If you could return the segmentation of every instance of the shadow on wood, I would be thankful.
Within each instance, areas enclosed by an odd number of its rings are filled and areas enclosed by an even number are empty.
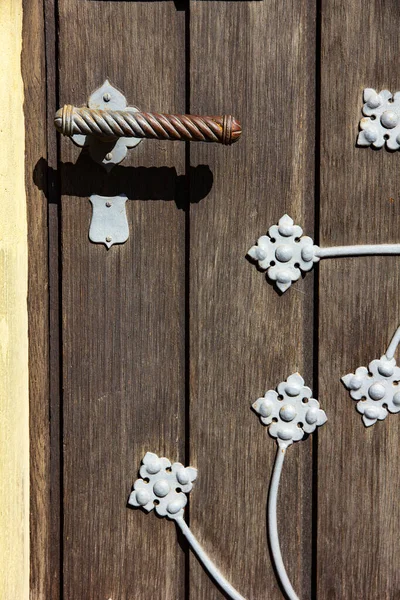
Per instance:
[[[94,193],[106,196],[115,196],[123,193],[131,200],[154,200],[175,201],[177,209],[183,209],[187,206],[189,197],[191,203],[197,203],[208,195],[213,185],[213,175],[208,165],[200,165],[196,167],[190,167],[188,174],[178,175],[174,167],[132,167],[116,166],[108,175],[103,168],[86,157],[81,155],[76,163],[61,163],[58,170],[49,166],[46,160],[42,158],[36,163],[33,173],[33,180],[36,186],[44,191],[49,200],[49,188],[58,189],[59,193],[54,196],[64,195],[82,197],[88,197]]]

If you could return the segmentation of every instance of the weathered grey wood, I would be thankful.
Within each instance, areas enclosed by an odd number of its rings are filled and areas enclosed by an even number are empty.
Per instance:
[[[62,263],[64,420],[64,598],[175,600],[184,595],[184,556],[177,542],[175,529],[172,524],[127,508],[126,502],[142,456],[148,449],[177,460],[184,460],[184,369],[185,265],[184,259],[185,213],[175,204],[183,201],[176,192],[169,196],[155,194],[165,173],[164,167],[176,168],[178,175],[184,172],[184,144],[144,142],[109,177],[68,140],[62,140],[62,189],[69,194],[62,197]],[[101,2],[61,0],[60,5],[60,103],[84,104],[89,94],[107,78],[124,92],[129,102],[149,111],[184,112],[184,13],[177,12],[173,2]],[[128,194],[127,211],[131,234],[126,244],[109,249],[88,242],[90,212],[89,193]],[[152,178],[133,166],[158,168]],[[137,189],[144,191],[137,199]]]
[[[52,510],[50,502],[50,463],[49,396],[48,374],[49,370],[48,277],[48,260],[46,180],[46,169],[37,169],[38,160],[47,154],[46,126],[46,85],[44,19],[43,3],[36,0],[24,2],[23,21],[23,48],[21,60],[25,100],[25,137],[26,157],[25,161],[29,256],[28,278],[29,387],[30,401],[29,422],[31,435],[30,442],[30,587],[32,599],[43,600],[58,597],[51,594],[51,544]]]
[[[397,499],[400,482],[398,458],[399,419],[394,415],[366,430],[353,402],[340,381],[340,377],[382,355],[399,322],[399,258],[392,257],[323,260],[320,266],[320,306],[319,351],[320,397],[330,420],[319,435],[318,466],[318,597],[329,599],[393,599],[399,596],[400,577],[396,559],[399,552],[398,528],[400,509]],[[321,245],[392,242],[399,242],[399,154],[356,148],[357,128],[361,112],[363,88],[399,90],[400,76],[394,58],[398,53],[398,27],[400,20],[399,2],[374,0],[366,5],[359,0],[328,0],[322,3],[321,130],[321,200],[320,221]]]
[[[313,276],[299,282],[281,297],[245,257],[250,245],[286,212],[312,233],[314,206],[314,116],[315,2],[284,3],[277,0],[258,2],[191,1],[191,109],[192,113],[227,112],[241,119],[244,136],[232,149],[191,145],[191,164],[209,164],[214,176],[213,190],[205,199],[191,206],[190,231],[190,463],[199,468],[199,476],[191,497],[191,527],[224,574],[246,599],[282,598],[271,564],[266,537],[266,496],[277,446],[250,409],[252,402],[298,369],[312,383]],[[302,599],[311,597],[312,444],[310,439],[289,449],[283,477],[279,506],[282,549],[293,584]],[[196,560],[190,558],[190,597],[194,600],[222,598]]]

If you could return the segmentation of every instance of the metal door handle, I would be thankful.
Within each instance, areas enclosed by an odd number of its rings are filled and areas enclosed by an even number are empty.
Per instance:
[[[78,107],[67,105],[57,111],[54,120],[55,127],[62,134],[70,137],[78,146],[88,146],[93,159],[109,169],[123,160],[127,149],[136,146],[143,138],[152,139],[178,141],[216,142],[225,145],[231,145],[241,137],[241,124],[231,115],[215,116],[175,115],[141,112],[136,107],[128,107],[126,98],[106,80],[104,84],[90,96],[87,107]]]
[[[230,115],[216,116],[177,115],[139,112],[132,112],[120,110],[114,111],[95,109],[66,105],[57,111],[54,122],[56,129],[64,135],[71,136],[76,134],[87,135],[94,135],[102,139],[114,140],[120,137],[129,137],[178,141],[213,142],[230,145],[238,140],[241,134],[241,127],[238,121]]]

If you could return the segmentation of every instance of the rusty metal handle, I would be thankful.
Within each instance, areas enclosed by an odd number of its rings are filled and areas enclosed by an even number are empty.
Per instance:
[[[104,167],[108,171],[125,158],[128,149],[137,146],[143,138],[164,140],[216,142],[225,145],[230,145],[238,140],[242,132],[240,123],[231,115],[216,116],[174,115],[142,112],[136,108],[128,106],[125,96],[106,79],[102,86],[90,95],[87,106],[79,107],[67,105],[57,111],[54,122],[56,129],[64,135],[70,137],[75,144],[81,147],[87,147],[93,160]]]
[[[56,129],[64,135],[71,136],[76,134],[91,135],[107,140],[112,140],[120,137],[145,138],[150,139],[213,142],[230,145],[237,141],[241,135],[241,124],[231,115],[215,116],[174,115],[127,111],[129,110],[104,110],[66,105],[57,111],[54,122]]]

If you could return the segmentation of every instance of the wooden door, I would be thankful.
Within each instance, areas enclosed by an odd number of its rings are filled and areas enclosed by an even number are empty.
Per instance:
[[[266,499],[276,446],[250,408],[253,401],[299,370],[330,419],[320,432],[290,449],[281,484],[278,512],[282,550],[290,579],[301,599],[395,599],[400,593],[397,490],[400,484],[397,451],[400,423],[395,414],[366,431],[339,377],[382,354],[399,321],[399,263],[396,257],[341,258],[324,261],[282,296],[246,258],[248,248],[287,212],[320,245],[396,242],[399,228],[398,154],[355,147],[364,88],[399,90],[400,78],[396,64],[400,10],[397,1],[332,0],[283,2],[276,0],[161,0],[137,2],[133,0],[26,0],[23,61],[28,119],[27,175],[30,259],[31,520],[31,600],[216,600],[224,597],[199,564],[171,522],[126,506],[141,459],[147,450],[199,468],[186,516],[191,528],[224,575],[249,600],[282,598],[269,554],[266,531]],[[106,78],[124,92],[130,104],[154,112],[236,115],[243,125],[242,139],[232,147],[146,140],[108,174],[67,138],[58,139],[53,126],[54,111],[64,104],[83,105]],[[90,194],[112,196],[126,193],[130,236],[127,243],[110,247],[89,242]]]

